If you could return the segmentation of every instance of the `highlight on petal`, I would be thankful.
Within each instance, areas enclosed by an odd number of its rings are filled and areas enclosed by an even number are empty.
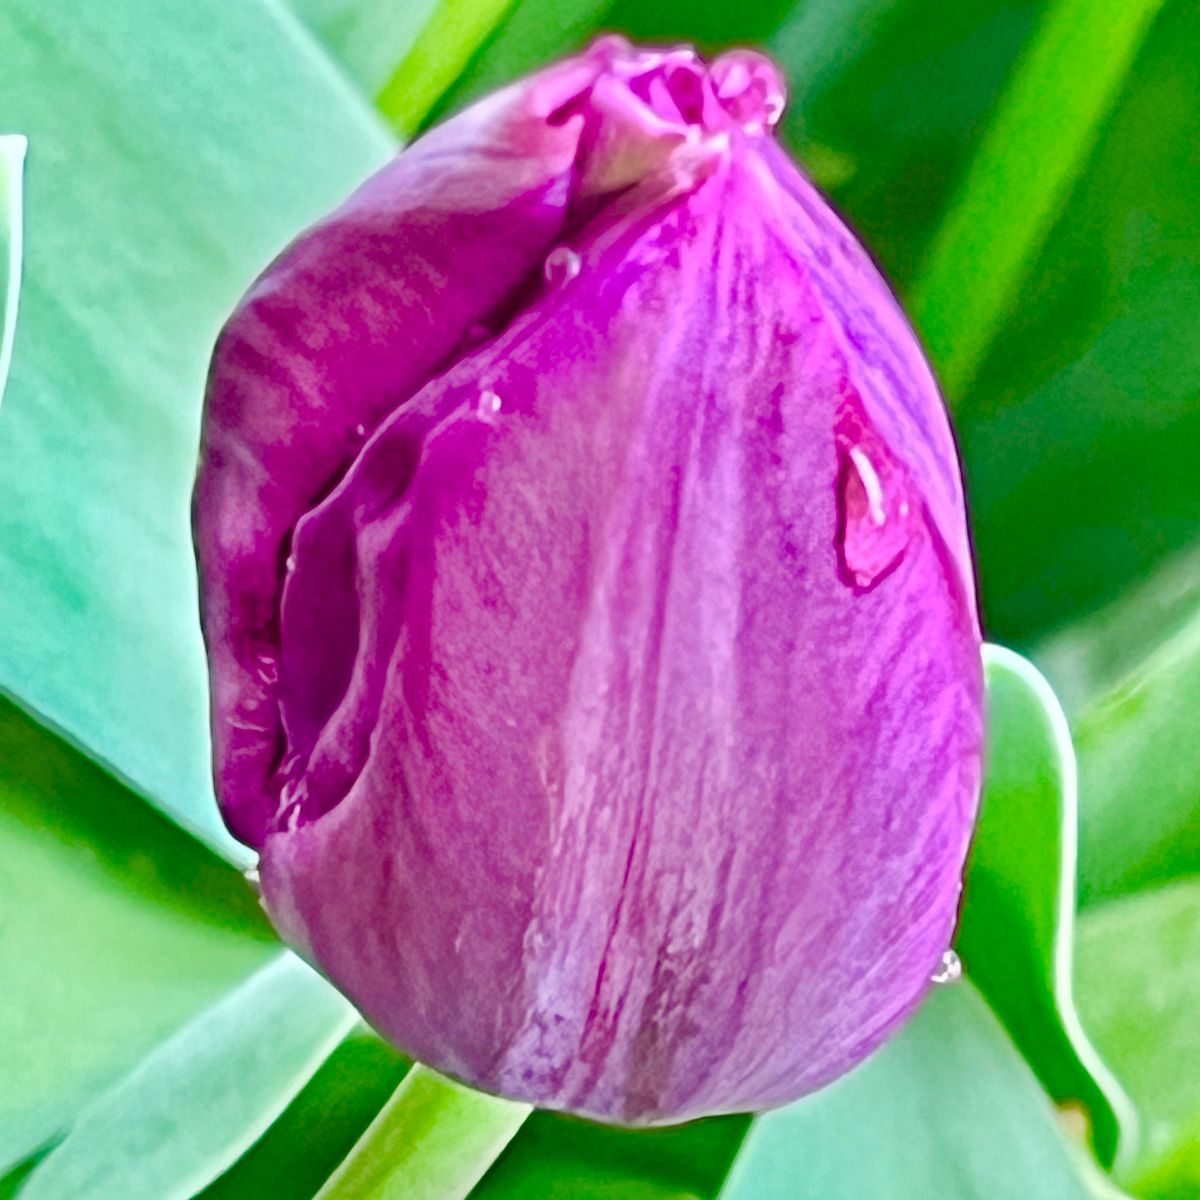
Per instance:
[[[768,59],[738,51],[707,65],[691,49],[641,50],[610,40],[493,97],[420,140],[270,267],[231,320],[214,357],[196,507],[220,802],[233,830],[260,850],[263,895],[274,922],[393,1041],[431,1066],[502,1094],[607,1120],[644,1124],[784,1103],[837,1077],[878,1045],[917,1005],[949,946],[980,781],[982,683],[971,564],[957,461],[943,406],[913,334],[866,254],[772,140],[784,89]]]

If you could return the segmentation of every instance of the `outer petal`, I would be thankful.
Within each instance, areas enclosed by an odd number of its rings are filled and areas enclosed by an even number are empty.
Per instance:
[[[340,209],[293,244],[253,287],[221,335],[212,366],[195,513],[213,691],[215,758],[226,819],[236,835],[257,846],[263,839],[262,799],[281,744],[274,694],[277,675],[277,607],[285,555],[294,524],[334,483],[371,429],[452,359],[475,325],[506,314],[560,232],[568,210],[582,121],[546,119],[590,84],[597,67],[577,60],[496,95],[424,138],[363,185]]]
[[[581,233],[579,277],[533,298],[499,338],[469,354],[382,425],[336,490],[299,527],[281,615],[282,701],[299,827],[266,840],[261,864],[265,900],[280,929],[342,986],[374,1024],[420,1058],[490,1089],[607,1119],[650,1122],[781,1103],[828,1081],[860,1059],[915,1006],[950,937],[978,787],[982,688],[965,524],[944,413],[915,343],[882,285],[832,217],[814,218],[774,160],[737,136],[704,181],[681,193],[653,182]],[[847,489],[846,454],[860,444],[873,453],[903,535],[880,576],[856,587],[838,558],[863,498]],[[329,627],[329,596],[352,597],[318,677],[338,681],[320,697],[307,688],[313,630]],[[846,259],[866,290],[847,296]]]

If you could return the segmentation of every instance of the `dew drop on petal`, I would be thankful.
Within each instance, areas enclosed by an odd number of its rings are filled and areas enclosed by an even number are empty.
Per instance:
[[[958,954],[952,949],[948,949],[943,953],[939,967],[931,976],[931,982],[937,985],[947,985],[955,983],[963,976],[963,964]]]
[[[247,882],[256,890],[261,890],[260,883],[260,874],[258,866],[243,871],[243,875]]]
[[[286,560],[286,570],[290,573],[295,571],[297,564],[296,556],[294,554],[290,554]]]
[[[484,390],[480,392],[477,402],[476,409],[478,417],[482,420],[490,422],[501,412],[503,405],[502,398],[493,390]]]
[[[774,63],[755,51],[735,50],[720,56],[712,66],[712,81],[717,98],[733,120],[749,134],[761,134],[778,125],[786,105],[787,95],[784,80]]]
[[[845,582],[860,590],[870,589],[899,563],[909,542],[912,530],[912,512],[903,469],[889,457],[881,445],[869,446],[862,441],[839,438],[838,507],[838,526],[837,543],[841,573]]]
[[[354,433],[356,437],[361,438],[365,436],[366,431],[365,424],[359,423],[354,428]]]
[[[259,680],[266,686],[274,686],[278,681],[278,660],[274,654],[266,651],[260,651],[255,654],[255,672]]]
[[[553,286],[561,286],[578,276],[582,267],[581,257],[575,250],[565,246],[559,246],[550,251],[544,262],[543,273],[547,282]]]

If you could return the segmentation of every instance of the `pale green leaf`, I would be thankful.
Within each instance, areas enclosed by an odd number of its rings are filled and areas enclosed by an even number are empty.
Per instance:
[[[83,1110],[67,1138],[32,1172],[21,1193],[23,1200],[112,1200],[188,1200],[230,1166],[275,1120],[355,1023],[358,1016],[346,1000],[296,956],[286,952],[146,1056],[135,1069]]]
[[[1057,1124],[1051,1104],[991,1012],[968,982],[934,992],[904,1031],[847,1077],[811,1097],[758,1119],[751,1129],[721,1194],[723,1200],[929,1200],[930,1196],[966,1200],[1084,1200],[1089,1194],[1074,1155]]]
[[[80,1106],[130,1068],[151,1047],[258,967],[277,946],[246,883],[211,853],[85,759],[8,704],[0,700],[0,1039],[0,1170],[17,1163],[64,1130]]]
[[[25,263],[20,338],[0,424],[0,685],[225,853],[238,853],[218,821],[211,795],[205,683],[189,526],[189,505],[207,360],[216,332],[242,290],[280,247],[391,153],[392,140],[288,12],[262,0],[164,5],[153,0],[97,4],[82,0],[10,0],[0,7],[0,114],[29,137]]]
[[[968,866],[957,944],[968,970],[1051,1095],[1061,1103],[1081,1103],[1090,1113],[1097,1151],[1106,1162],[1115,1158],[1122,1133],[1129,1140],[1133,1119],[1126,1097],[1091,1045],[1080,1025],[1072,992],[1078,822],[1075,757],[1065,716],[1047,682],[1026,659],[999,646],[985,646],[988,717],[988,753],[981,809]]]

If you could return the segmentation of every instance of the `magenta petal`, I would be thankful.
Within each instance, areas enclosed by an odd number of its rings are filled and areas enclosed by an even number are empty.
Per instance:
[[[496,216],[485,235],[450,223],[399,261],[376,258],[377,239],[406,237],[428,150],[369,236],[356,229],[353,202],[293,249],[328,238],[333,299],[307,273],[275,268],[235,318],[214,368],[198,516],[214,684],[218,787],[231,827],[261,847],[263,895],[279,930],[338,984],[376,1027],[417,1058],[492,1091],[609,1120],[641,1124],[778,1104],[821,1086],[859,1061],[915,1007],[950,940],[979,786],[982,686],[972,575],[957,462],[938,392],[905,320],[861,249],[769,138],[783,93],[766,59],[742,53],[707,67],[689,51],[637,52],[611,42],[489,105],[498,112],[565,80],[577,90],[522,126],[522,146],[572,132],[566,181],[553,222],[548,200]],[[362,339],[362,362],[315,347],[304,332],[339,322],[338,296],[409,295],[433,275],[450,304],[404,310],[433,339],[453,325],[453,344],[422,360],[406,319]],[[485,310],[501,318],[493,337],[470,341],[480,277],[470,258],[510,262]],[[274,296],[274,343],[252,372],[227,347],[254,345],[256,295]],[[383,192],[424,141],[366,187]],[[266,731],[244,737],[230,721],[252,710]],[[241,637],[268,647],[269,671],[247,659]],[[269,477],[218,456],[226,442]],[[351,415],[368,426],[365,444],[343,436]],[[477,161],[452,148],[447,172]]]

